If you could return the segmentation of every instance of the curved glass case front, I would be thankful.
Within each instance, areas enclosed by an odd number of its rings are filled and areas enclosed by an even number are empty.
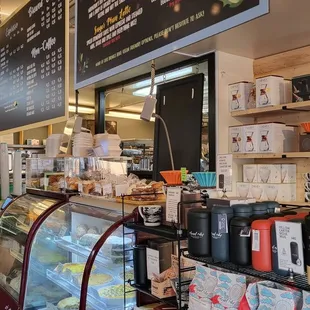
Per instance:
[[[22,272],[22,267],[26,242],[28,234],[33,224],[39,215],[55,204],[60,202],[59,200],[27,194],[18,198],[5,208],[0,219],[0,286],[12,296],[17,301],[19,297]]]
[[[80,298],[82,278],[86,262],[95,244],[111,225],[121,218],[121,214],[113,211],[70,202],[61,206],[49,216],[38,230],[31,249],[27,285],[24,303],[24,309],[40,309],[44,308],[51,309],[78,309]],[[130,232],[123,239],[123,227],[119,227],[108,239],[101,249],[96,259],[89,281],[87,300],[88,309],[104,310],[109,308],[118,309],[124,308],[124,264],[126,267],[126,277],[133,279],[132,264],[132,252],[133,236]],[[133,292],[129,303],[135,304],[135,296]],[[125,240],[124,248],[126,249],[125,262],[123,262],[123,244]]]

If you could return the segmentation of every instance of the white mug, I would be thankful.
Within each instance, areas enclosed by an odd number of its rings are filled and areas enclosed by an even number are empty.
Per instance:
[[[160,226],[162,222],[162,206],[156,205],[146,205],[144,206],[139,206],[138,209],[140,214],[144,221],[144,225],[147,226],[155,227],[156,226]]]
[[[303,176],[304,180],[306,181],[310,181],[310,173],[304,173]]]
[[[309,182],[305,182],[304,185],[304,189],[308,192],[310,192],[310,180]]]

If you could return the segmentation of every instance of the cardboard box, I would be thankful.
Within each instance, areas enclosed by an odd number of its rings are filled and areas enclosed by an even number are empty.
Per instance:
[[[230,149],[232,153],[244,153],[243,144],[244,135],[243,132],[243,127],[241,126],[234,126],[229,128],[229,149]]]
[[[155,279],[151,281],[151,294],[155,296],[162,299],[162,298],[166,298],[175,296],[175,293],[172,287],[170,279],[164,280],[163,282],[159,282]]]
[[[247,165],[243,165],[243,182],[246,183],[257,183],[258,181],[258,166],[255,164],[245,164]]]
[[[230,198],[223,199],[219,199],[213,198],[207,199],[207,204],[208,208],[212,209],[215,206],[232,206],[236,204],[245,204],[254,203],[256,202],[255,199],[247,198],[248,199],[243,199],[239,197],[228,197]],[[248,183],[247,185],[249,185]]]
[[[247,126],[243,126],[243,136],[244,134],[243,141],[243,145],[242,149],[244,150],[244,153],[258,153],[259,149],[259,125],[245,125]]]
[[[279,199],[280,201],[289,202],[293,202],[297,200],[297,189],[296,184],[281,184],[279,188],[280,193],[279,194]]]
[[[299,127],[297,126],[285,126],[283,129],[283,133],[284,139],[283,152],[298,152],[299,150]]]
[[[287,184],[296,183],[296,179],[297,169],[296,164],[282,164],[281,167],[281,182],[285,184]]]
[[[281,104],[285,104],[293,102],[292,85],[292,80],[286,79],[284,79],[282,84],[281,93]]]
[[[251,197],[257,201],[264,200],[268,199],[267,198],[265,193],[265,189],[264,185],[266,184],[258,183],[252,183],[254,184],[250,184],[250,193]]]
[[[248,103],[251,90],[253,86],[253,83],[247,82],[237,82],[239,83],[230,84],[228,87],[228,91],[229,101],[230,111],[237,111],[246,110],[247,103]]]
[[[264,184],[264,189],[265,199],[268,201],[281,201],[282,199],[282,191],[281,184]]]
[[[282,179],[281,178],[281,165],[279,164],[268,164],[266,165],[258,165],[258,183],[263,183],[280,184]]]
[[[280,123],[264,123],[266,124],[262,124],[258,125],[259,129],[258,128],[259,134],[259,153],[283,153],[284,149],[284,142],[283,144],[284,138],[283,131],[285,127],[285,125]]]
[[[284,78],[279,76],[266,76],[268,77],[264,77],[256,79],[256,108],[263,107],[279,105],[281,102],[281,97],[284,98],[281,95],[281,89],[283,89],[283,85]]]
[[[250,183],[237,182],[237,193],[240,198],[245,199],[253,197],[250,194]]]
[[[256,108],[256,86],[254,83],[253,85],[250,92],[249,99],[247,103],[246,109],[252,109]]]
[[[293,102],[297,102],[306,101],[310,100],[310,75],[306,75],[302,76],[294,77],[292,80],[292,86],[293,98]]]

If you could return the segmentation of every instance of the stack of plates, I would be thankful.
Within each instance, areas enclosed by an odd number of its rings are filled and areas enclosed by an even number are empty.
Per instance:
[[[94,136],[95,142],[95,152],[97,156],[113,156],[117,157],[121,155],[122,151],[120,147],[121,140],[119,136],[115,134],[98,134]]]
[[[89,153],[88,150],[93,148],[93,137],[91,133],[87,133],[81,132],[82,133],[75,134],[73,139],[73,143],[72,154],[74,157],[87,157]]]
[[[59,152],[59,150],[63,136],[62,134],[51,134],[46,140],[46,156],[49,157],[56,157]]]

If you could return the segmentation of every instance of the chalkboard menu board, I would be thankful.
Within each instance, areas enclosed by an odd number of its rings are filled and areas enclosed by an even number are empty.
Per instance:
[[[79,88],[98,81],[150,60],[158,57],[238,25],[268,12],[268,0],[125,0],[76,0],[77,5],[76,16],[76,60],[75,87]]]
[[[32,124],[45,122],[53,119],[62,120],[66,113],[66,59],[66,18],[66,0],[33,0],[29,2],[0,28],[0,131],[6,131],[26,126]]]

